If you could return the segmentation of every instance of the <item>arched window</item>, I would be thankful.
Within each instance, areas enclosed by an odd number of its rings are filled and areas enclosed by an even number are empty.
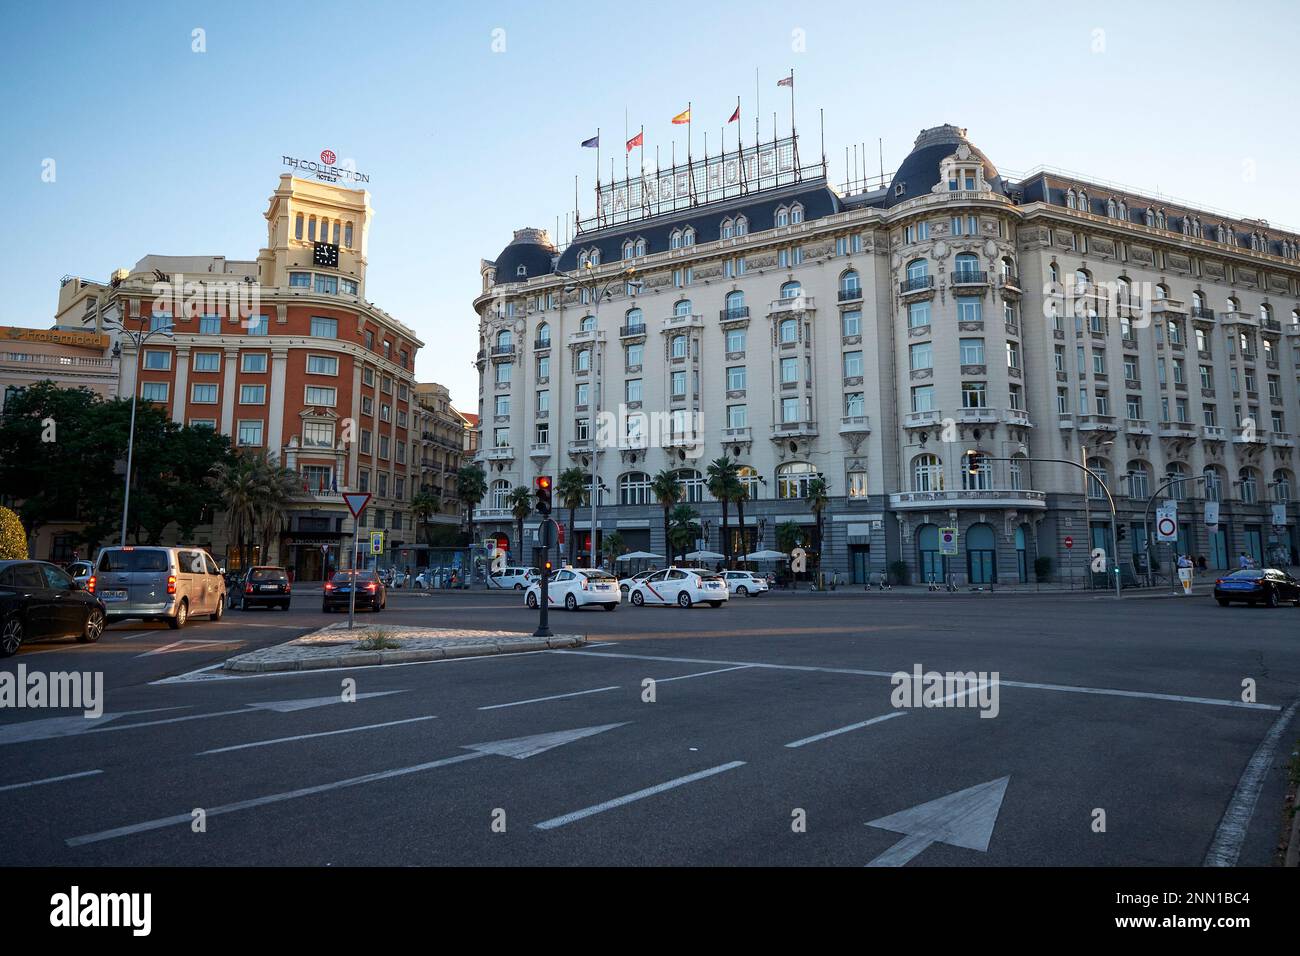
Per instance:
[[[699,471],[688,469],[682,469],[674,472],[674,476],[683,487],[682,502],[698,503],[703,500],[705,491],[705,480]]]
[[[693,304],[690,299],[681,299],[674,304],[674,316],[681,317],[691,316]]]
[[[1087,269],[1077,269],[1074,275],[1076,290],[1080,292],[1086,292],[1091,282],[1091,276]]]
[[[729,239],[733,237],[734,233],[734,228],[733,221],[729,218],[723,220],[720,227],[720,238],[725,239]]]
[[[1291,322],[1293,327],[1300,327],[1300,308],[1292,310],[1291,317]]]
[[[625,327],[632,328],[644,325],[643,313],[641,309],[637,308],[631,308],[625,314]]]
[[[1265,303],[1260,305],[1259,314],[1262,325],[1266,327],[1268,323],[1271,323],[1273,316],[1271,306]]]
[[[683,231],[682,242],[684,247],[694,246],[696,235],[695,231],[693,227],[688,227]]]
[[[680,334],[672,337],[670,345],[672,349],[670,353],[672,358],[686,358],[687,354],[687,335]]]
[[[1199,291],[1192,292],[1192,306],[1194,315],[1199,315],[1203,313],[1204,309],[1204,295]]]
[[[746,216],[737,216],[735,223],[735,234],[737,237],[746,235],[748,230],[748,224]]]
[[[1010,257],[1003,257],[1000,266],[1000,273],[1003,280],[1011,280],[1016,278],[1016,270],[1014,260]]]
[[[349,221],[345,224],[344,233],[344,246],[349,249],[353,248],[353,223]]]
[[[333,236],[332,240],[334,245],[340,245],[340,227],[341,225],[339,220],[334,220],[333,225]]]
[[[1153,227],[1156,225],[1156,215],[1154,209],[1148,206],[1144,214],[1144,221],[1146,226]]]
[[[1234,297],[1230,296],[1226,302],[1226,311],[1230,313],[1235,313],[1239,311],[1239,301]]]
[[[578,263],[580,267],[587,267],[589,264],[589,256],[587,250],[580,250],[578,257]]]
[[[853,270],[849,270],[840,275],[840,286],[841,298],[853,298],[860,295],[861,291],[859,274]]]
[[[966,466],[966,459],[963,459],[963,467],[960,468],[962,489],[968,491],[984,491],[992,489],[992,465],[987,455],[980,455],[976,460],[976,467],[972,469]]]
[[[549,345],[550,341],[550,329],[548,323],[543,322],[538,325],[536,333],[536,343],[539,345]]]
[[[309,217],[308,222],[308,240],[314,242],[316,239],[316,233],[317,223],[315,215]]]
[[[297,213],[295,221],[295,239],[302,240],[304,235],[304,215],[301,213]]]
[[[646,255],[647,247],[645,239],[637,239],[635,246],[635,253],[637,257]]]
[[[492,483],[490,496],[491,506],[492,510],[505,510],[509,508],[508,499],[511,489],[511,484],[508,480],[500,479]]]
[[[1122,200],[1119,200],[1117,204],[1117,210],[1118,218],[1127,221],[1128,215],[1128,211],[1126,203]]]
[[[968,281],[974,278],[978,272],[979,260],[975,254],[963,253],[956,256],[954,263],[954,276],[957,281]]]
[[[798,341],[798,321],[793,318],[786,318],[781,321],[778,327],[779,343],[792,343]]]
[[[591,264],[594,266],[599,265],[601,261],[601,253],[599,248],[593,248],[590,252],[589,256]]]
[[[926,453],[914,457],[912,465],[912,491],[917,492],[939,492],[944,490],[944,479],[942,463],[939,457],[933,454]]]
[[[726,311],[729,317],[738,317],[742,315],[745,305],[745,301],[744,292],[740,290],[735,290],[727,294],[725,301],[726,305]]]
[[[1129,498],[1145,500],[1151,495],[1150,466],[1143,460],[1133,460],[1128,463],[1127,470],[1129,479],[1128,484]]]
[[[1169,296],[1169,290],[1167,285],[1160,283],[1155,286],[1154,291],[1154,296],[1156,300],[1166,300]]]
[[[674,229],[670,234],[670,249],[679,249],[682,245],[682,231]]]
[[[497,333],[495,342],[498,349],[506,349],[513,345],[513,336],[511,330],[502,330]]]
[[[1222,472],[1215,466],[1211,465],[1203,469],[1205,501],[1221,502],[1222,498],[1223,478]]]
[[[1092,473],[1087,476],[1088,498],[1105,498],[1106,496],[1103,485],[1108,485],[1109,464],[1107,460],[1099,458],[1089,458],[1086,464]]]
[[[775,217],[775,223],[776,227],[784,227],[789,225],[789,211],[786,207],[782,206],[776,210]]]
[[[737,473],[737,478],[746,490],[748,499],[757,499],[759,496],[759,488],[760,484],[759,477],[757,470],[750,466],[746,465],[738,466]]]
[[[802,293],[802,287],[800,281],[792,281],[784,283],[781,287],[780,295],[782,299],[798,298]]]
[[[795,203],[797,204],[792,205],[790,212],[790,220],[792,224],[798,224],[803,222],[804,216],[804,211],[801,204]]]
[[[1111,218],[1115,218],[1117,214],[1117,205],[1114,199],[1110,198],[1107,203],[1107,215]]]
[[[651,480],[649,475],[643,472],[632,472],[621,476],[618,481],[619,497],[619,503],[623,505],[644,505],[653,503],[653,497],[651,493]]]
[[[1167,217],[1165,212],[1163,209],[1157,212],[1156,223],[1157,227],[1163,230],[1167,228]]]
[[[596,318],[592,315],[587,315],[582,318],[580,322],[580,332],[590,332],[595,330],[596,326]]]
[[[791,462],[779,466],[776,471],[777,489],[777,497],[783,499],[806,498],[808,494],[808,486],[811,481],[818,477],[816,469],[813,465],[807,462]]]
[[[591,364],[591,349],[582,349],[577,351],[575,358],[575,370],[579,372],[585,372],[590,370]]]
[[[1238,484],[1240,501],[1244,504],[1254,504],[1258,502],[1258,481],[1255,470],[1249,467],[1243,467],[1238,474]]]
[[[928,275],[928,261],[924,259],[914,259],[907,264],[906,269],[906,275],[909,282],[916,280],[924,280]]]
[[[635,253],[635,247],[633,241],[629,239],[624,242],[622,248],[622,258],[625,260],[632,258]]]
[[[1074,189],[1069,189],[1066,194],[1066,206],[1071,209],[1076,209],[1077,205],[1077,198]]]
[[[1272,482],[1273,492],[1273,500],[1278,503],[1289,503],[1291,499],[1292,480],[1290,471],[1284,469],[1274,470]]]
[[[1184,501],[1187,497],[1187,487],[1189,482],[1183,480],[1173,481],[1177,479],[1182,479],[1188,476],[1187,466],[1179,462],[1174,462],[1167,465],[1164,479],[1164,483],[1175,481],[1166,489],[1165,494],[1170,498],[1177,501]]]
[[[1089,212],[1089,198],[1086,191],[1080,189],[1078,201],[1078,208],[1082,211]]]

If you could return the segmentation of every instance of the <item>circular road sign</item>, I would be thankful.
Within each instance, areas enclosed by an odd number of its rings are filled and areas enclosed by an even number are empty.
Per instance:
[[[1073,536],[1066,536],[1064,540],[1064,546],[1068,549],[1072,549],[1074,542]]]
[[[1157,533],[1162,537],[1168,539],[1177,536],[1177,528],[1176,521],[1172,518],[1168,516],[1158,518],[1156,526]]]

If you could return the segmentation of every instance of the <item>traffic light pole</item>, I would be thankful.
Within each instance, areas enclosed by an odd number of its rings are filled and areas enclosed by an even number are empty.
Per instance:
[[[539,476],[535,481],[535,490],[537,509],[542,518],[538,531],[543,550],[543,555],[539,593],[539,622],[534,637],[548,637],[553,636],[549,627],[549,596],[548,589],[551,564],[551,548],[556,542],[558,525],[550,518],[552,507],[552,488],[550,476]]]
[[[538,626],[534,633],[534,637],[551,637],[552,633],[549,627],[549,603],[548,586],[551,562],[550,557],[550,549],[549,544],[544,550],[544,558],[541,573],[539,610],[540,609]]]

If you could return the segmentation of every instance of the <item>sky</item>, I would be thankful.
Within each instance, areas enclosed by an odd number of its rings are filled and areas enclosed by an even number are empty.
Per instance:
[[[669,120],[692,103],[696,152],[707,128],[712,152],[739,95],[748,143],[757,111],[766,130],[790,125],[789,96],[775,81],[794,70],[802,159],[817,155],[821,110],[832,182],[844,179],[844,147],[865,143],[875,173],[881,141],[887,174],[903,160],[920,129],[948,122],[964,128],[1003,173],[1045,165],[1300,229],[1300,192],[1291,155],[1299,150],[1292,46],[1300,25],[1300,3],[899,3],[663,1],[652,4],[377,2],[66,3],[7,5],[0,45],[0,172],[9,226],[0,263],[0,325],[51,326],[62,275],[100,279],[150,253],[253,259],[267,238],[263,214],[287,154],[315,158],[326,147],[372,177],[367,297],[422,336],[416,376],[448,385],[455,405],[471,411],[477,402],[475,297],[481,259],[494,259],[520,226],[554,229],[573,210],[575,174],[583,210],[591,212],[595,153],[578,145],[601,129],[605,179],[611,154],[621,174],[625,115],[633,133],[645,124],[646,156],[685,148],[685,130]]]

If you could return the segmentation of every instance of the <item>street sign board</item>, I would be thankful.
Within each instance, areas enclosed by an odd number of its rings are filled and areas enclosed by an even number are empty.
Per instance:
[[[554,519],[547,518],[542,521],[537,530],[537,542],[539,547],[546,548],[550,548],[555,545],[557,538],[557,530],[558,526]]]
[[[1072,536],[1066,536],[1064,539],[1064,547],[1068,550],[1073,548],[1074,540]]]
[[[342,497],[354,518],[358,517],[367,504],[371,497],[371,493],[361,493],[351,492],[349,493],[344,493]]]
[[[1156,540],[1163,542],[1176,542],[1178,538],[1177,509],[1176,502],[1170,501],[1160,506],[1156,515]]]
[[[940,546],[939,553],[942,555],[955,555],[958,553],[957,536],[957,529],[954,527],[944,527],[939,529],[940,541]]]
[[[1272,522],[1274,529],[1279,530],[1284,529],[1287,524],[1287,506],[1283,503],[1276,503],[1271,506]]]
[[[370,544],[369,553],[373,555],[381,555],[384,550],[384,531],[372,531],[369,535]]]
[[[1210,530],[1216,530],[1218,526],[1220,513],[1219,502],[1215,501],[1206,501],[1204,504],[1204,524]]]

